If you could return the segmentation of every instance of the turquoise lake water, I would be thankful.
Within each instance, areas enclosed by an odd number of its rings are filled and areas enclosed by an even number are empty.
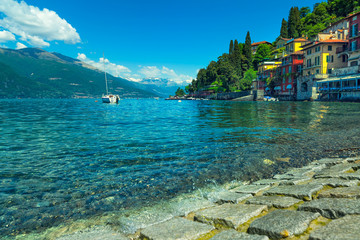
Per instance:
[[[267,178],[290,167],[298,167],[320,157],[345,155],[344,150],[358,149],[360,145],[360,103],[282,102],[175,101],[153,100],[123,100],[117,105],[103,104],[92,99],[68,100],[0,100],[0,238],[26,234],[40,233],[52,227],[67,223],[97,218],[108,224],[117,225],[122,229],[130,231],[136,224],[131,214],[138,213],[159,203],[170,202],[181,195],[184,200],[195,198],[206,198],[205,189],[220,187],[224,184]],[[264,159],[274,161],[273,165],[266,165]],[[289,162],[278,160],[290,158]]]

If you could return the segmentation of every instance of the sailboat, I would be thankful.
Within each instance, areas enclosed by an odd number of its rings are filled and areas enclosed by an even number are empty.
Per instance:
[[[105,65],[105,59],[103,54],[104,71],[105,77],[106,91],[106,95],[103,95],[102,98],[102,102],[105,103],[118,103],[120,99],[119,95],[109,94],[108,92],[108,88],[106,72]]]

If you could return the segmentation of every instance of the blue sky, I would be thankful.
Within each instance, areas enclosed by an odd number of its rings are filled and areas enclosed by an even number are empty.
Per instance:
[[[309,0],[295,1],[291,0],[269,1],[262,0],[254,1],[226,0],[184,0],[180,1],[144,0],[105,0],[101,1],[83,0],[26,0],[22,2],[15,0],[0,0],[0,46],[9,48],[38,47],[51,52],[55,51],[71,57],[79,59],[95,66],[102,67],[102,56],[104,52],[107,71],[114,75],[133,80],[149,77],[160,77],[172,79],[177,82],[188,81],[196,77],[197,71],[228,50],[230,39],[236,39],[240,42],[244,42],[247,31],[250,31],[252,42],[266,41],[273,42],[279,34],[282,17],[287,19],[289,10],[292,6],[308,6],[312,9],[313,5],[319,1]]]

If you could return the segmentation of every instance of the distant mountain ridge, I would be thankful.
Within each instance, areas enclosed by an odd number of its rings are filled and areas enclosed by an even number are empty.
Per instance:
[[[57,53],[51,53],[41,49],[35,48],[28,48],[17,50],[0,48],[0,98],[82,98],[86,97],[99,98],[105,91],[104,73],[101,71],[79,60]],[[110,91],[114,94],[119,94],[122,98],[127,97],[144,98],[151,97],[160,96],[159,93],[137,83],[120,78],[117,78],[108,73],[108,80]]]
[[[139,82],[140,83],[147,86],[146,90],[147,89],[151,89],[149,90],[156,92],[160,95],[164,97],[168,97],[170,95],[174,95],[176,91],[179,87],[182,88],[184,88],[186,84],[179,84],[171,80],[162,78],[146,78],[148,79],[144,79]]]

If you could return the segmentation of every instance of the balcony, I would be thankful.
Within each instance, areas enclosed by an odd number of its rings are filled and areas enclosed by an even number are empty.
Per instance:
[[[343,76],[355,74],[359,73],[359,66],[350,66],[352,67],[348,67],[342,68],[334,69],[331,75],[332,76]]]
[[[343,47],[345,46],[336,48],[336,54],[339,54],[344,53],[348,51],[347,47]]]

